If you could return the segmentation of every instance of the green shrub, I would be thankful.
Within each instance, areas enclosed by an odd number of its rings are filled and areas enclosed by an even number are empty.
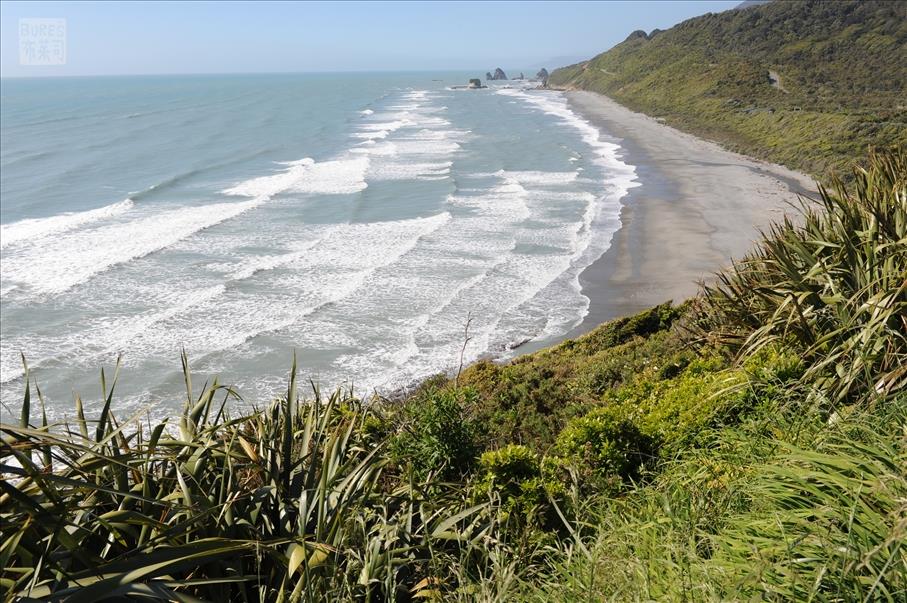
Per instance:
[[[610,404],[595,409],[583,416],[571,420],[558,436],[555,449],[558,454],[572,461],[585,479],[583,481],[602,485],[609,482],[613,485],[638,479],[642,466],[654,459],[655,447],[653,439],[645,434],[629,419],[625,408]]]
[[[542,472],[542,464],[538,455],[525,445],[511,444],[502,448],[485,452],[480,458],[481,478],[479,482],[479,491],[483,494],[498,499],[504,521],[519,528],[526,527],[547,527],[550,522],[549,488],[546,484]]]
[[[665,373],[665,366],[652,366],[621,387],[609,390],[603,398],[605,405],[620,410],[591,412],[612,412],[636,425],[639,431],[670,455],[678,450],[694,444],[701,433],[707,429],[734,422],[740,413],[750,405],[751,397],[747,379],[743,372],[723,369],[726,363],[715,355],[690,361],[683,360],[685,366],[678,362],[666,365],[674,376],[668,379],[659,378]]]
[[[412,467],[417,477],[422,478],[432,475],[447,479],[460,478],[473,469],[478,451],[477,430],[467,409],[475,404],[476,394],[472,388],[445,388],[423,391],[413,399],[404,401],[398,417],[398,427],[390,445],[390,456],[399,465]]]
[[[721,363],[713,359],[701,359],[693,362],[675,378],[659,382],[647,396],[638,402],[640,409],[639,425],[643,431],[669,449],[669,455],[686,447],[698,444],[700,435],[708,429],[736,423],[741,413],[751,405],[751,399],[746,376],[740,371],[720,370]]]
[[[799,356],[779,346],[771,346],[761,350],[746,359],[742,366],[743,370],[753,379],[761,383],[768,383],[785,384],[801,378],[805,370],[804,363]]]
[[[589,554],[575,554],[569,549],[551,559],[552,570],[525,600],[574,602],[579,601],[902,601],[907,595],[907,471],[907,398],[896,404],[879,406],[869,411],[855,407],[830,422],[820,406],[765,406],[747,417],[739,426],[713,431],[714,440],[708,449],[688,449],[643,487],[627,491],[624,496],[604,500],[596,516],[596,533],[586,544]]]
[[[587,354],[615,347],[628,342],[637,337],[647,337],[669,328],[687,310],[687,303],[674,307],[670,301],[632,316],[619,318],[608,322],[595,329],[588,334],[575,340],[570,340],[563,343],[555,349],[559,348]]]
[[[677,351],[681,346],[680,335],[671,327],[687,310],[687,305],[675,307],[666,303],[633,316],[605,323],[583,336],[548,349],[518,358],[506,364],[481,361],[463,371],[459,382],[476,390],[478,397],[475,412],[476,423],[481,426],[484,447],[496,446],[499,442],[520,442],[541,453],[548,450],[567,421],[586,412],[599,404],[602,394],[635,378],[638,374],[655,366],[682,365],[695,355],[692,351]]]

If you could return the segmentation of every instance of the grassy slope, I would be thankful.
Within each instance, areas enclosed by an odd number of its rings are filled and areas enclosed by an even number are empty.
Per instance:
[[[824,177],[830,168],[844,171],[853,158],[863,156],[868,145],[880,147],[907,142],[907,3],[836,1],[832,2],[774,2],[757,7],[701,16],[649,36],[641,32],[587,62],[559,69],[551,73],[551,86],[598,91],[637,111],[664,118],[672,126],[720,142],[737,151]],[[779,75],[783,91],[770,85],[769,70]]]

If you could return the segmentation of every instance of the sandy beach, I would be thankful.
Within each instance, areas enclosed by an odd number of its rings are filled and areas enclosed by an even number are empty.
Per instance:
[[[591,301],[588,316],[567,337],[578,336],[604,321],[631,314],[668,300],[681,301],[696,293],[699,279],[709,280],[714,273],[748,251],[762,229],[792,210],[798,194],[814,195],[815,185],[810,177],[778,165],[762,162],[725,150],[718,145],[668,127],[651,117],[636,113],[599,94],[582,91],[567,92],[570,105],[604,133],[617,139],[624,150],[622,160],[636,166],[639,185],[623,198],[622,225],[605,254],[579,276],[584,293]]]

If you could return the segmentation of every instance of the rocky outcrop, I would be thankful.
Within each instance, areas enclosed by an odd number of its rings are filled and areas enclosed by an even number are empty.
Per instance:
[[[493,80],[506,80],[508,79],[504,71],[499,67],[494,72],[494,73],[491,78]]]
[[[467,88],[474,89],[478,89],[483,87],[483,86],[480,79],[478,78],[470,78],[468,84]]]
[[[541,87],[547,87],[549,76],[547,69],[543,67],[540,71],[536,74],[535,79],[539,81]]]
[[[494,78],[491,72],[486,72],[486,80],[490,80],[494,79]]]

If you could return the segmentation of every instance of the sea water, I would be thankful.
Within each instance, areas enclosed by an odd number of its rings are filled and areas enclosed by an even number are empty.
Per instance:
[[[4,421],[23,404],[24,356],[54,418],[72,414],[74,393],[82,396],[89,412],[101,402],[99,368],[121,363],[115,407],[121,417],[138,410],[165,416],[178,411],[185,398],[179,353],[186,350],[197,388],[205,379],[233,385],[245,404],[261,404],[284,390],[294,353],[301,376],[325,387],[350,386],[360,395],[389,392],[484,356],[503,358],[518,353],[525,342],[549,342],[579,324],[589,307],[577,276],[604,252],[618,227],[621,200],[635,181],[634,167],[622,161],[619,144],[573,112],[560,92],[538,90],[523,82],[492,82],[483,90],[457,89],[470,73],[400,73],[129,77],[3,80],[0,176],[0,376]]]

